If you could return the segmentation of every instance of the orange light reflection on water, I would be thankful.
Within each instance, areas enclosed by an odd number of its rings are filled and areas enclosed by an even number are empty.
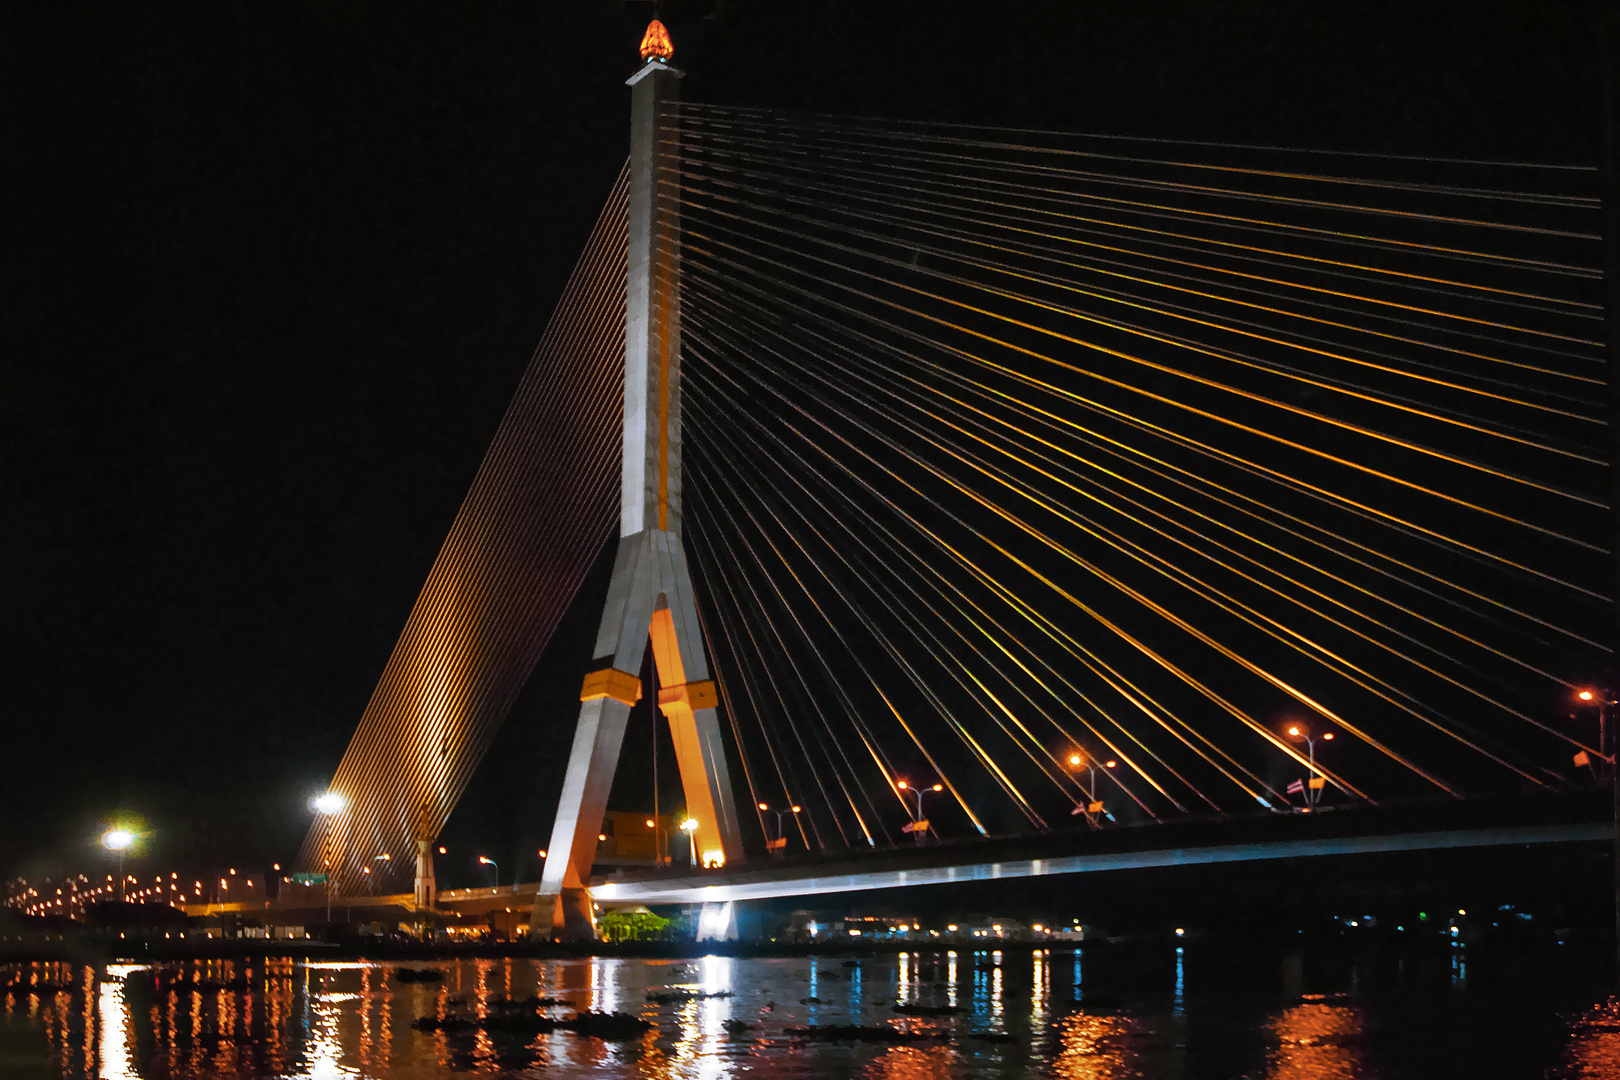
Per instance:
[[[960,1074],[962,1063],[957,1051],[947,1046],[896,1046],[867,1063],[858,1076],[872,1080],[930,1080]]]
[[[1055,1024],[1060,1048],[1052,1064],[1052,1076],[1058,1080],[1119,1080],[1137,1075],[1140,1057],[1132,1042],[1147,1030],[1130,1016],[1072,1013]]]
[[[1570,1037],[1560,1067],[1550,1074],[1560,1080],[1620,1080],[1620,997],[1613,997],[1589,1010],[1572,1023]]]
[[[1268,1080],[1354,1080],[1372,1074],[1365,1062],[1361,1044],[1366,1032],[1366,1016],[1362,1008],[1349,1002],[1309,995],[1306,1000],[1275,1015],[1266,1026],[1277,1044],[1268,1054]]]

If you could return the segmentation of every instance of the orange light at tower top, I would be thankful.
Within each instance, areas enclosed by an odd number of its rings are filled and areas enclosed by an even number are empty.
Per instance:
[[[640,46],[640,55],[644,61],[653,61],[666,62],[673,55],[673,47],[667,30],[659,20],[655,19],[648,25]]]

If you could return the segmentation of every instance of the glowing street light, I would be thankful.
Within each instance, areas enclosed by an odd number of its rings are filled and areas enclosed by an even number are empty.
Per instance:
[[[1600,780],[1603,776],[1605,763],[1613,765],[1614,761],[1609,729],[1609,707],[1616,704],[1613,694],[1604,689],[1581,689],[1575,696],[1584,704],[1596,704],[1598,711],[1598,741],[1597,745],[1599,761],[1593,765],[1590,755],[1583,750],[1575,755],[1575,765],[1592,765],[1595,774]],[[1620,792],[1620,775],[1616,775],[1617,792]]]
[[[786,840],[783,821],[784,814],[799,814],[802,810],[801,805],[791,804],[785,808],[774,808],[764,802],[758,802],[757,807],[763,813],[772,813],[776,815],[777,827],[775,839],[767,835],[767,848],[774,855],[785,854]]]
[[[943,791],[942,783],[936,783],[931,786],[920,787],[911,785],[904,779],[899,779],[894,783],[897,790],[914,796],[916,809],[911,823],[902,827],[902,832],[911,832],[919,846],[925,843],[927,835],[931,827],[929,820],[923,815],[923,798],[926,793]]]
[[[1312,735],[1308,729],[1296,724],[1289,727],[1286,732],[1291,738],[1302,739],[1307,743],[1309,764],[1311,775],[1305,785],[1297,781],[1290,785],[1290,793],[1294,792],[1294,784],[1298,784],[1306,804],[1304,808],[1307,813],[1319,804],[1320,798],[1326,782],[1325,777],[1318,774],[1318,770],[1314,762],[1314,744],[1317,737]],[[1319,736],[1324,741],[1331,741],[1334,736],[1331,731]]]
[[[335,792],[328,791],[319,795],[312,800],[312,807],[316,812],[327,815],[334,815],[342,812],[346,806],[346,801],[343,796]]]
[[[476,861],[482,865],[488,865],[494,868],[495,879],[494,888],[498,890],[499,886],[499,870],[497,861],[486,856],[480,855]]]
[[[1596,703],[1598,710],[1599,734],[1597,749],[1599,761],[1594,770],[1601,778],[1603,766],[1607,765],[1613,789],[1616,857],[1620,859],[1620,732],[1620,725],[1610,723],[1610,709],[1619,703],[1613,688],[1600,686],[1579,691],[1577,696],[1583,703]],[[1618,942],[1620,940],[1620,862],[1615,863],[1616,925]],[[1591,764],[1591,756],[1583,749],[1576,754],[1574,760],[1577,766]]]
[[[119,891],[120,901],[124,900],[125,892],[124,856],[126,851],[133,845],[135,838],[134,834],[124,828],[113,828],[104,833],[100,841],[104,848],[117,853],[119,858]]]
[[[700,823],[694,818],[688,817],[681,822],[679,828],[689,837],[690,863],[693,868],[697,867],[696,833]]]
[[[1103,802],[1098,799],[1096,793],[1096,770],[1099,764],[1096,758],[1077,751],[1069,754],[1068,763],[1071,768],[1077,769],[1083,767],[1088,770],[1089,786],[1084,790],[1088,800],[1085,805],[1074,807],[1071,811],[1071,817],[1084,814],[1089,825],[1097,827],[1096,815],[1103,814],[1113,820],[1112,815],[1106,812]],[[1109,760],[1101,763],[1105,770],[1116,768],[1117,762]]]

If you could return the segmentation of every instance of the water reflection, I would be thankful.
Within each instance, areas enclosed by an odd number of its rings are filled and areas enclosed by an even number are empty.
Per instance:
[[[1051,1075],[1062,1080],[1120,1080],[1140,1074],[1139,1049],[1142,1036],[1149,1033],[1144,1024],[1135,1018],[1125,1015],[1096,1015],[1081,1012],[1070,1014],[1057,1024],[1059,1050],[1052,1064]]]
[[[990,1019],[995,1026],[1000,1027],[1004,1019],[1003,1000],[1003,968],[1002,964],[1003,954],[999,949],[991,953],[993,967],[990,972]]]
[[[1373,1080],[1376,1076],[1478,1075],[1470,1064],[1500,1065],[1492,1055],[1510,1021],[1547,1034],[1516,1074],[1570,1080],[1620,1080],[1620,998],[1557,1018],[1548,987],[1569,985],[1568,969],[1550,965],[1534,986],[1503,975],[1491,953],[1468,956],[1470,984],[1458,977],[1464,950],[1350,963],[1297,952],[1266,960],[1258,983],[1245,983],[1232,959],[1144,954],[1025,951],[911,951],[893,956],[664,960],[605,959],[440,961],[441,983],[400,983],[390,965],[253,960],[91,967],[67,964],[0,965],[0,1028],[29,1027],[36,1045],[49,1045],[62,1080],[251,1080],[357,1077],[373,1080],[443,1080],[464,1075],[728,1079],[770,1073],[773,1080],[837,1077],[1060,1077],[1066,1080],[1247,1076],[1283,1080]],[[563,1002],[540,1010],[560,1019],[582,1010],[615,1009],[644,1018],[651,1027],[630,1039],[608,1040],[499,1022],[536,995]],[[859,1041],[807,1037],[797,1028],[851,1024],[888,1036]],[[960,1016],[895,1013],[895,1000],[927,1009],[960,1002]],[[462,1018],[462,1028],[422,1030],[411,1025],[421,1017]]]
[[[1553,1075],[1562,1080],[1620,1080],[1620,997],[1612,997],[1588,1010],[1573,1022],[1563,1061]]]
[[[132,973],[144,969],[133,965],[110,965],[97,993],[97,1019],[99,1023],[99,1068],[97,1075],[104,1080],[135,1080],[136,1076],[131,1057],[131,1042],[134,1037],[134,1030],[125,996],[124,978]]]
[[[1268,1026],[1277,1043],[1270,1056],[1268,1076],[1271,1080],[1345,1080],[1371,1075],[1364,1067],[1362,1041],[1366,1031],[1366,1017],[1363,1008],[1346,1000],[1308,994],[1306,1000],[1275,1015]]]
[[[1047,1026],[1049,987],[1049,951],[1037,949],[1033,954],[1033,964],[1030,1018],[1031,1028],[1037,1031],[1042,1030]]]

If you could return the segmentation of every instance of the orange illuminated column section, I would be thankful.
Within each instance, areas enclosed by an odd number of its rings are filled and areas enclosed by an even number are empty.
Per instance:
[[[651,620],[650,639],[661,686],[657,703],[669,724],[687,804],[687,817],[698,822],[696,833],[700,865],[717,868],[728,860],[719,825],[721,810],[716,805],[716,788],[725,778],[713,772],[714,762],[724,763],[724,751],[718,740],[718,724],[711,722],[718,703],[717,687],[711,679],[688,680],[681,650],[681,634],[676,630],[674,614],[667,606],[655,611]],[[701,710],[710,721],[700,725],[697,715]]]
[[[643,67],[630,79],[632,110],[627,241],[625,374],[620,539],[590,671],[582,683],[580,712],[543,875],[532,916],[531,933],[570,940],[595,937],[589,877],[630,709],[643,696],[639,673],[650,643],[661,685],[657,703],[670,723],[695,847],[703,865],[714,867],[739,862],[742,856],[737,814],[717,717],[718,691],[710,676],[681,534],[679,169],[672,160],[679,136],[675,118],[680,72],[666,64],[670,52],[667,31],[655,21],[643,41]]]

